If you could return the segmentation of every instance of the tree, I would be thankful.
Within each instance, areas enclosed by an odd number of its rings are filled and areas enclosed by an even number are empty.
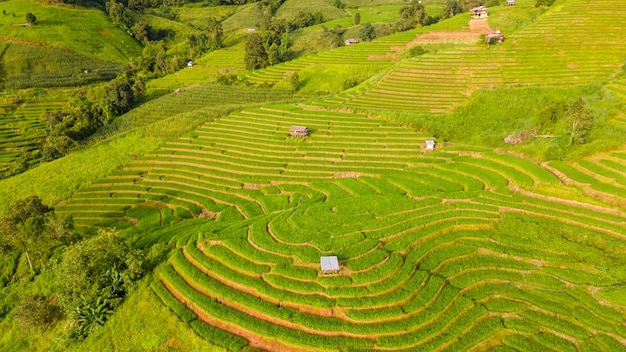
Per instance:
[[[584,144],[586,141],[585,137],[593,126],[593,117],[591,112],[582,98],[578,98],[567,107],[566,115],[571,125],[570,142],[570,146],[574,144]]]
[[[134,37],[139,41],[143,43],[146,43],[149,39],[150,35],[151,27],[141,22],[136,22],[131,29],[132,32]]]
[[[106,97],[112,105],[116,110],[117,114],[115,115],[120,115],[127,112],[131,109],[134,102],[134,92],[132,88],[132,84],[129,79],[127,75],[123,75],[110,82],[106,90]]]
[[[343,43],[343,36],[346,30],[337,24],[335,27],[330,29],[323,27],[323,34],[325,39],[329,45],[329,49],[333,49],[333,48],[341,46]]]
[[[368,42],[376,38],[376,31],[374,27],[369,22],[364,24],[363,24],[359,30],[358,36],[358,40]]]
[[[132,25],[132,20],[128,14],[127,15],[126,9],[122,3],[118,3],[114,0],[110,0],[106,5],[106,9],[108,14],[112,21],[114,23],[118,26],[124,29],[129,29]]]
[[[96,327],[104,324],[115,308],[119,306],[128,292],[135,286],[135,282],[143,276],[144,270],[144,259],[143,252],[130,248],[116,230],[99,230],[97,235],[91,238],[80,242],[68,248],[63,254],[60,262],[55,269],[57,277],[59,303],[68,316],[72,317],[76,323],[74,334],[78,337],[84,337]]]
[[[29,12],[27,12],[25,16],[26,22],[29,24],[34,24],[36,21],[36,16]]]
[[[189,49],[189,54],[192,59],[196,57],[202,50],[200,45],[199,37],[193,34],[192,34],[187,37],[187,42]]]
[[[427,19],[427,16],[425,8],[420,2],[413,0],[410,4],[404,5],[400,10],[400,19],[396,23],[396,29],[399,31],[404,31],[416,28],[416,27],[424,25]]]
[[[447,19],[445,18],[450,18],[456,15],[464,12],[463,8],[460,3],[456,0],[448,0],[447,4],[442,13],[442,18]]]
[[[223,30],[222,23],[215,18],[209,18],[207,21],[207,26],[206,30],[207,36],[207,49],[212,51],[221,48],[222,46]]]
[[[52,209],[42,203],[41,199],[35,195],[27,198],[19,200],[11,205],[7,213],[0,217],[0,240],[14,248],[21,251],[26,257],[31,273],[35,274],[35,258],[38,254],[42,254],[53,245],[47,228],[47,218],[52,211]]]
[[[290,79],[290,83],[291,87],[294,92],[298,90],[299,88],[300,83],[299,74],[296,72],[295,72],[291,75]]]
[[[354,18],[354,25],[358,25],[360,24],[361,18],[360,12],[356,12],[358,13],[355,13]]]
[[[267,67],[269,64],[269,60],[263,44],[263,39],[261,35],[257,33],[252,33],[247,39],[245,45],[245,55],[244,59],[247,69],[250,70]]]

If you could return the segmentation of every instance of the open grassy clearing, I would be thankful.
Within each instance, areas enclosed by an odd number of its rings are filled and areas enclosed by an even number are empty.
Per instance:
[[[117,63],[113,63],[79,54],[60,48],[14,42],[8,41],[6,49],[0,57],[0,63],[3,69],[3,75],[0,79],[2,86],[6,89],[16,89],[40,87],[64,87],[84,85],[93,82],[110,80],[116,77],[127,66]]]
[[[0,16],[0,35],[6,38],[5,40],[15,40],[32,44],[63,48],[82,55],[120,64],[126,64],[131,58],[140,55],[141,47],[138,42],[111,23],[108,17],[101,10],[75,9],[68,6],[49,5],[28,0],[17,0],[8,2],[3,2],[0,6],[7,14]],[[37,16],[36,26],[24,27],[25,15],[29,11]]]

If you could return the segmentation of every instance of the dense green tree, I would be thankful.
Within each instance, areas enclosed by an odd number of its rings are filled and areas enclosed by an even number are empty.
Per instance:
[[[570,140],[570,145],[575,144],[584,144],[586,141],[586,136],[593,126],[594,119],[591,112],[582,98],[579,98],[567,106],[566,115],[571,127]]]
[[[400,10],[400,19],[396,23],[396,29],[399,31],[404,31],[416,28],[417,27],[422,26],[426,23],[427,17],[426,10],[423,4],[417,1],[413,0],[408,4],[403,6]]]
[[[324,38],[328,44],[330,49],[341,46],[343,43],[343,36],[346,30],[338,25],[333,28],[329,29],[323,26],[323,34]]]
[[[119,306],[128,292],[135,286],[135,282],[143,276],[145,259],[142,251],[130,248],[116,230],[100,230],[96,236],[73,245],[64,252],[55,271],[58,278],[58,291],[59,303],[69,317],[73,317],[75,324],[75,333],[77,337],[83,337],[95,327],[104,324],[113,309]]]
[[[358,13],[355,13],[354,18],[354,25],[359,25],[361,21],[361,17],[360,12],[356,12]]]
[[[299,12],[296,16],[291,22],[292,29],[303,28],[317,24],[324,23],[324,18],[321,12],[310,13],[312,12]]]
[[[273,16],[280,7],[285,0],[261,0],[261,7],[264,14],[268,15]]]
[[[143,43],[145,43],[149,40],[151,28],[147,25],[142,22],[138,21],[132,26],[131,30],[133,34],[134,37],[139,41]]]
[[[211,51],[216,50],[222,47],[223,31],[222,23],[215,18],[209,18],[207,21],[206,31],[207,39],[207,44],[206,42],[207,49]]]
[[[126,11],[125,6],[121,3],[119,3],[114,0],[110,0],[110,1],[106,3],[106,8],[107,12],[113,23],[122,28],[127,29],[132,27],[132,20]]]
[[[290,83],[291,87],[294,92],[298,90],[300,85],[300,81],[299,74],[296,72],[295,72],[291,75],[290,79]]]
[[[448,0],[444,9],[442,13],[442,18],[447,19],[445,18],[450,18],[456,15],[464,12],[464,10],[460,3],[456,0]]]
[[[245,55],[244,59],[247,69],[250,70],[267,67],[269,64],[269,59],[264,47],[263,39],[261,35],[257,33],[251,33],[247,39],[245,45]]]
[[[25,16],[26,22],[29,24],[34,24],[36,21],[36,16],[29,12],[27,12]]]
[[[53,210],[44,204],[38,196],[32,196],[27,198],[19,200],[10,206],[8,212],[0,217],[0,241],[23,253],[27,260],[31,273],[36,273],[36,261],[43,262],[46,258],[50,249],[56,245],[60,244],[59,240],[66,236],[70,236],[71,230],[70,225],[72,224],[67,222],[65,227],[55,228],[53,232],[51,228],[52,219],[56,218]]]
[[[195,35],[196,34],[192,34],[187,37],[187,44],[189,48],[189,54],[192,59],[199,55],[202,51],[203,46],[200,43],[200,41],[199,36]]]
[[[123,75],[109,83],[106,89],[106,97],[116,110],[116,115],[120,115],[127,112],[132,108],[134,101],[134,92],[132,88],[132,83],[127,75]]]
[[[152,41],[145,44],[141,57],[137,59],[137,68],[144,72],[144,73],[159,77],[169,73],[166,54],[166,47],[163,41]]]
[[[358,36],[358,40],[368,42],[376,38],[376,31],[374,27],[369,22],[362,25],[359,30]]]

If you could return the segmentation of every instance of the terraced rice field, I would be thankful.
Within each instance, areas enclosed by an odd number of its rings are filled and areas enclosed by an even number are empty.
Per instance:
[[[393,61],[395,60],[394,55],[405,46],[408,42],[412,40],[419,31],[411,31],[409,32],[403,32],[378,39],[368,43],[360,43],[357,45],[341,47],[296,59],[291,61],[272,66],[262,70],[256,70],[246,75],[246,79],[251,82],[257,84],[275,84],[281,82],[294,72],[299,72],[308,68],[321,67],[354,66],[352,67],[364,66],[379,66],[382,68],[390,67]]]
[[[362,109],[419,112],[444,113],[464,102],[474,89],[503,87],[587,84],[596,81],[606,81],[620,70],[626,50],[622,44],[626,38],[619,26],[626,16],[626,12],[617,0],[590,1],[586,0],[571,0],[566,6],[560,7],[542,16],[536,21],[513,33],[505,33],[506,43],[489,48],[478,44],[465,44],[431,53],[403,62],[391,70],[375,84],[317,102],[322,106],[345,106]],[[520,7],[507,11],[527,11]]]
[[[161,78],[148,81],[147,87],[153,89],[165,89],[174,90],[179,88],[203,84],[209,81],[213,81],[217,78],[218,74],[236,74],[245,70],[245,64],[243,60],[245,52],[243,41],[239,44],[212,52],[199,59],[195,60],[193,68],[186,68]]]
[[[0,175],[3,175],[7,170],[8,164],[17,158],[23,153],[35,149],[45,135],[46,128],[41,117],[48,113],[47,112],[60,109],[64,101],[60,99],[49,98],[28,98],[23,102],[16,105],[9,103],[10,98],[6,98],[4,105],[0,105]]]
[[[543,188],[582,190],[585,181],[558,163],[543,166],[521,158],[476,147],[440,146],[438,151],[426,153],[421,148],[430,136],[369,115],[304,109],[294,105],[269,105],[244,110],[207,124],[185,137],[168,141],[162,148],[129,164],[110,177],[81,190],[56,212],[73,214],[77,225],[87,232],[98,226],[134,226],[146,230],[143,242],[167,241],[178,246],[173,255],[160,269],[153,287],[163,301],[203,337],[234,351],[252,347],[273,351],[441,350],[562,351],[626,351],[626,308],[622,300],[626,279],[625,244],[626,212],[623,204],[614,203],[615,189],[599,189],[580,202],[535,192]],[[569,167],[599,171],[593,180],[623,182],[624,153],[617,153]],[[322,274],[319,265],[320,256],[337,255],[340,271]],[[304,139],[288,137],[290,125],[307,125],[311,134]]]

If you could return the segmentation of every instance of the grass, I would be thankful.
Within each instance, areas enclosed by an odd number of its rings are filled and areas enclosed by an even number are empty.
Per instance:
[[[160,304],[160,298],[144,282],[139,289],[129,298],[105,327],[92,334],[83,342],[69,349],[71,351],[97,350],[102,351],[133,350],[203,351],[219,352],[226,350],[207,341],[195,333],[189,325],[180,321],[177,316],[165,306]],[[136,314],[140,310],[143,314]]]
[[[559,137],[512,147],[502,146],[505,135],[525,130],[556,134],[566,131],[567,122],[545,123],[545,108],[583,95],[601,123],[618,107],[606,98],[600,83],[588,84],[613,71],[620,49],[598,51],[599,61],[588,64],[571,50],[583,29],[571,29],[571,21],[581,20],[584,1],[570,0],[527,23],[535,14],[528,0],[515,9],[496,8],[492,19],[513,31],[505,44],[488,49],[469,43],[429,44],[427,54],[404,60],[406,44],[427,32],[466,29],[467,17],[463,15],[437,25],[307,57],[247,74],[249,82],[275,84],[273,91],[208,85],[155,99],[122,118],[94,139],[102,142],[22,176],[0,182],[3,203],[35,193],[56,204],[58,212],[74,215],[78,230],[89,234],[99,227],[117,226],[139,247],[162,241],[176,247],[174,255],[156,271],[151,283],[159,298],[143,286],[111,323],[77,348],[97,349],[114,341],[123,349],[174,349],[192,342],[189,328],[220,346],[236,350],[254,347],[267,350],[323,349],[328,350],[575,350],[591,344],[603,350],[620,350],[624,334],[623,286],[626,282],[623,173],[624,149],[579,161],[561,160],[540,163],[520,155],[561,159],[565,154]],[[573,65],[584,63],[579,76],[570,76],[535,37],[548,30],[561,40],[552,44],[570,56]],[[292,102],[314,92],[340,92],[343,79],[362,74],[358,79],[376,75],[355,88],[310,102]],[[258,4],[242,6],[223,23],[237,27],[252,19]],[[279,89],[291,72],[300,73],[300,98]],[[319,256],[338,255],[339,273],[320,273]],[[590,143],[620,132],[600,123],[594,127]],[[152,327],[153,321],[172,318],[171,308],[187,325]],[[205,66],[227,64],[229,51],[207,55]],[[306,125],[311,134],[302,140],[289,137],[289,126]],[[155,91],[196,78],[187,70],[182,79],[154,83]],[[435,132],[438,150],[426,153],[422,148]],[[581,25],[588,31],[598,18],[586,17]],[[374,1],[375,5],[398,6],[395,1]],[[149,312],[129,316],[132,306]],[[206,14],[198,4],[184,6],[199,10],[198,18]],[[297,10],[288,2],[283,15]],[[585,154],[584,146],[576,148],[577,155]],[[349,6],[366,6],[355,0]]]
[[[81,55],[119,64],[125,64],[132,58],[139,55],[141,51],[141,45],[127,34],[114,26],[103,12],[95,9],[74,9],[68,6],[49,5],[28,0],[14,0],[7,2],[3,2],[0,9],[6,11],[6,15],[0,16],[0,35],[19,42],[23,42],[32,45],[52,46],[65,49]],[[25,15],[28,11],[32,13],[37,17],[36,25],[29,27],[19,26],[25,22]]]
[[[286,0],[277,11],[275,15],[279,18],[285,19],[289,21],[294,19],[300,12],[309,13],[315,13],[319,12],[322,14],[324,21],[328,21],[349,15],[344,10],[336,8],[330,4],[330,2],[323,0],[314,0],[308,1],[304,4],[296,0]]]
[[[485,322],[485,314],[517,313],[522,319],[584,341],[590,328],[608,332],[616,328],[621,311],[614,307],[601,312],[594,309],[597,299],[585,293],[587,284],[605,288],[626,281],[625,264],[618,254],[624,249],[612,236],[623,236],[622,217],[597,203],[592,210],[580,209],[557,198],[543,199],[532,192],[535,185],[558,184],[558,178],[538,164],[513,156],[462,146],[424,156],[429,162],[416,167],[425,136],[393,123],[362,114],[321,110],[306,110],[295,105],[279,104],[243,110],[204,125],[184,137],[167,139],[163,146],[126,165],[119,173],[76,193],[61,210],[86,219],[80,226],[88,225],[90,215],[119,209],[132,217],[145,208],[117,200],[137,194],[126,185],[142,190],[138,199],[153,199],[149,207],[173,210],[174,220],[205,206],[218,215],[216,220],[173,221],[169,226],[146,223],[140,231],[163,226],[163,230],[144,240],[184,243],[197,237],[162,270],[170,292],[177,292],[212,319],[194,322],[195,328],[210,337],[228,332],[248,339],[259,335],[297,346],[368,347],[374,338],[379,345],[395,349],[436,348],[462,345],[498,334],[504,328],[493,320]],[[576,307],[599,316],[576,323],[566,316],[553,321],[533,311],[565,311]],[[318,272],[319,255],[339,254],[342,268],[338,276],[325,277]],[[290,141],[287,136],[288,126],[306,124],[313,133],[303,141]],[[301,312],[325,310],[338,305],[354,321]],[[530,341],[556,346],[562,343],[548,336],[533,334]],[[229,211],[239,212],[239,219],[220,224],[220,218]],[[363,175],[355,178],[334,178],[335,174],[350,171]],[[459,331],[472,332],[466,340],[455,339]],[[109,197],[90,198],[100,188]],[[510,191],[508,187],[528,190],[523,196]],[[479,177],[483,172],[496,173],[499,177]],[[247,126],[236,135],[231,132],[238,126]],[[494,285],[497,296],[489,294],[489,285]],[[509,340],[497,338],[496,344],[509,344]],[[572,292],[566,300],[558,297],[566,292]],[[356,334],[346,339],[341,332]],[[123,215],[110,213],[124,222]]]
[[[63,87],[84,85],[93,82],[110,80],[125,69],[125,65],[105,61],[66,50],[53,47],[32,45],[16,42],[7,42],[8,47],[1,57],[1,62],[4,76],[2,80],[3,86],[8,89],[16,89],[40,87]]]

